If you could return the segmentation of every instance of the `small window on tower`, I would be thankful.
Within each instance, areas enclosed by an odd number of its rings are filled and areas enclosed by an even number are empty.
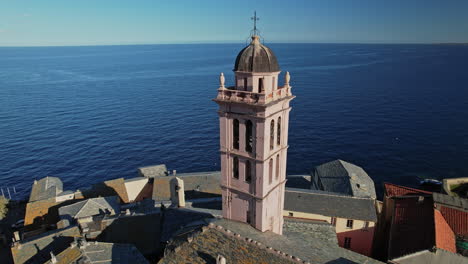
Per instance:
[[[245,181],[250,183],[251,182],[252,174],[251,162],[248,160],[246,160],[245,167]]]
[[[239,179],[239,159],[236,157],[234,157],[233,160],[233,176],[235,179]]]
[[[263,78],[259,78],[259,82],[258,87],[259,93],[263,92],[264,88],[263,81],[264,79]]]
[[[233,148],[235,149],[239,149],[239,121],[236,119],[234,119],[233,122]]]
[[[280,145],[281,143],[281,117],[278,118],[277,129],[277,145]]]
[[[274,146],[274,131],[275,127],[274,120],[271,120],[270,129],[270,150],[273,150]]]
[[[277,154],[276,161],[276,180],[279,180],[280,172],[279,164],[280,166],[279,154]]]
[[[269,183],[271,184],[273,181],[273,159],[270,159],[269,164]]]
[[[245,133],[245,150],[248,152],[252,152],[253,146],[253,126],[252,121],[248,120],[245,123],[246,128]]]
[[[251,214],[249,210],[246,212],[246,222],[250,224],[251,222]]]

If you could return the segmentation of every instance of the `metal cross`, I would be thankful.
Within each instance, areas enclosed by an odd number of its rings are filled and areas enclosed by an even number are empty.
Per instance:
[[[254,16],[250,19],[254,21],[254,27],[253,31],[254,35],[257,35],[257,31],[256,24],[259,19],[256,15],[256,11],[254,11]]]

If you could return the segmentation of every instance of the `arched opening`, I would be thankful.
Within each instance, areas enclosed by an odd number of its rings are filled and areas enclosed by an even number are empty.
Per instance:
[[[271,158],[269,162],[269,183],[271,184],[273,181],[273,158]]]
[[[248,152],[252,152],[253,146],[253,126],[252,121],[248,120],[246,120],[245,125],[246,128],[245,133],[245,150]]]
[[[277,129],[277,145],[280,145],[281,143],[281,117],[278,118]]]
[[[244,78],[244,86],[243,84],[244,91],[247,91],[248,79],[246,78]]]
[[[239,179],[239,159],[236,157],[234,157],[233,160],[233,176],[235,179]]]
[[[248,160],[246,160],[245,167],[245,181],[250,183],[251,181],[252,175],[251,166],[251,162]]]
[[[259,78],[258,89],[258,90],[260,94],[264,89],[264,82],[263,84],[264,79],[263,78]]]
[[[233,122],[233,148],[235,149],[239,149],[239,121],[236,119],[234,119]]]
[[[273,77],[272,80],[272,90],[276,89],[275,88],[275,85],[276,77]]]
[[[271,120],[270,129],[270,150],[273,150],[274,146],[274,131],[275,127],[274,120]]]
[[[279,165],[280,167],[280,162],[279,158],[280,158],[279,154],[277,154],[276,161],[276,178],[278,181],[280,174],[280,170]]]

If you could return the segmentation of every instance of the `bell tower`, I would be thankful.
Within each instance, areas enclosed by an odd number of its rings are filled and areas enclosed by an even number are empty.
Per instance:
[[[286,72],[284,86],[280,87],[278,81],[280,70],[276,57],[270,49],[262,44],[258,36],[253,34],[251,38],[251,43],[241,51],[237,56],[234,69],[235,77],[235,86],[225,87],[225,79],[222,72],[220,76],[220,85],[217,96],[214,100],[219,106],[221,167],[222,209],[224,218],[247,223],[261,231],[272,231],[282,235],[284,194],[286,178],[286,166],[288,143],[288,129],[290,106],[290,102],[294,97],[291,92],[290,75]]]

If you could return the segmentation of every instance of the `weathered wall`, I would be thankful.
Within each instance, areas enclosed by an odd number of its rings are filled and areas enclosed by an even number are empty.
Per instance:
[[[184,174],[180,174],[173,176],[155,177],[153,185],[153,199],[157,201],[160,200],[170,200],[171,194],[170,181],[176,177],[181,178],[184,182],[184,187],[185,191],[196,191],[201,193],[205,193],[221,195],[221,189],[219,184],[220,178],[220,172],[207,172],[209,173]],[[190,199],[190,195],[187,195],[186,199]]]

